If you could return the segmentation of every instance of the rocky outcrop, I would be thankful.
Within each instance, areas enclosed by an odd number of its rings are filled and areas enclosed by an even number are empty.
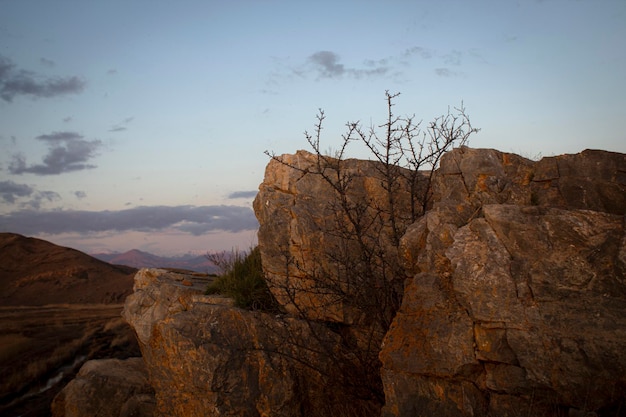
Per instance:
[[[155,269],[143,269],[136,274],[134,294],[127,299],[123,315],[136,331],[156,395],[156,415],[173,417],[214,416],[316,416],[341,415],[342,410],[348,415],[373,415],[379,412],[368,400],[350,397],[337,388],[342,381],[336,368],[344,365],[330,361],[329,351],[342,349],[339,338],[336,333],[323,325],[281,315],[247,311],[232,307],[232,300],[218,296],[203,295],[203,286],[184,285],[183,281],[194,283],[194,277]]]
[[[447,153],[434,176],[427,213],[416,212],[404,173],[394,177],[391,188],[380,165],[365,161],[344,161],[340,168],[330,157],[322,167],[316,157],[303,151],[270,162],[254,206],[260,222],[259,243],[270,288],[283,309],[280,314],[236,309],[228,299],[202,294],[203,287],[190,277],[161,270],[142,270],[136,275],[134,293],[126,301],[124,317],[135,328],[156,396],[155,416],[320,416],[324,415],[443,416],[614,416],[626,413],[626,230],[626,155],[596,150],[533,161],[499,151],[462,148]],[[397,311],[389,326],[385,327],[386,313]],[[347,263],[356,252],[368,255]],[[393,306],[394,296],[401,296],[401,305]],[[333,185],[347,185],[340,193]],[[366,275],[375,279],[354,281]]]
[[[153,389],[149,383],[146,369],[142,358],[130,358],[125,360],[113,359],[92,360],[85,363],[81,368],[77,375],[55,398],[51,407],[53,417],[83,417],[100,416],[123,417],[152,417],[155,405]]]
[[[367,319],[368,308],[364,308],[363,302],[371,291],[365,287],[372,283],[361,282],[355,275],[365,276],[372,273],[364,268],[377,262],[393,271],[386,279],[386,286],[397,285],[400,292],[404,276],[392,259],[397,258],[397,241],[401,233],[412,221],[411,212],[410,171],[398,168],[391,174],[379,162],[351,159],[341,161],[328,157],[323,157],[299,150],[295,155],[282,155],[271,160],[266,169],[265,178],[254,201],[254,210],[260,224],[258,239],[269,288],[278,301],[291,314],[317,320],[353,325]]]
[[[600,415],[622,415],[626,402],[626,238],[624,228],[626,205],[626,155],[595,151],[544,159],[535,163],[503,152],[459,148],[444,157],[434,185],[436,200],[433,209],[409,228],[402,241],[404,264],[413,276],[407,283],[403,303],[386,337],[381,352],[386,399],[383,416],[438,415],[454,416],[581,415],[591,411]]]

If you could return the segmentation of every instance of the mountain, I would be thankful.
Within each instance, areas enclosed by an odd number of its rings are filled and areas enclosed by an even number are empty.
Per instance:
[[[93,303],[106,304],[123,302],[126,296],[132,292],[133,278],[136,269],[128,266],[114,265],[104,262],[74,249],[58,246],[47,241],[11,233],[0,233],[0,306],[60,304]]]
[[[184,269],[204,273],[216,273],[218,268],[204,256],[190,254],[178,257],[163,257],[135,249],[123,253],[119,253],[105,254],[107,253],[92,254],[93,257],[112,264],[129,266],[135,268],[159,268]]]

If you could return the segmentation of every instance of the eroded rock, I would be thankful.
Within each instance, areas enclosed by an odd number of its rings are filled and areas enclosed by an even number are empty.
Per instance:
[[[125,360],[113,359],[92,360],[87,362],[83,365],[75,378],[67,384],[63,390],[55,397],[51,407],[53,417],[89,417],[96,416],[119,417],[152,417],[155,405],[154,392],[148,380],[148,374],[142,358],[130,358]]]
[[[351,415],[377,415],[380,405],[380,399],[357,398],[357,394],[344,387],[339,368],[345,365],[333,362],[331,352],[342,349],[339,334],[323,325],[274,314],[246,311],[232,306],[232,300],[218,296],[203,295],[201,290],[186,286],[167,270],[139,270],[135,278],[135,293],[127,299],[123,315],[137,331],[142,351],[156,395],[156,415],[172,417],[217,416],[328,416],[342,409]]]
[[[291,314],[317,320],[330,321],[349,325],[358,324],[372,310],[381,305],[364,307],[367,294],[360,291],[363,286],[376,284],[361,282],[350,274],[362,268],[361,276],[367,275],[366,267],[385,262],[390,272],[385,285],[401,287],[404,277],[397,267],[397,240],[412,221],[411,197],[408,179],[410,171],[398,168],[391,184],[382,164],[372,161],[350,159],[339,162],[334,158],[318,156],[305,151],[299,151],[294,155],[283,155],[270,161],[265,172],[265,177],[254,202],[255,213],[260,223],[259,236],[260,248],[269,287],[278,301]],[[391,215],[395,224],[395,230],[391,225]]]
[[[407,282],[402,306],[387,335],[381,353],[386,399],[383,416],[441,415],[454,416],[576,415],[591,412],[601,415],[617,415],[626,403],[626,305],[624,213],[626,209],[626,155],[595,151],[544,159],[536,163],[496,151],[462,148],[445,156],[435,181],[435,207],[409,229],[403,238],[402,252],[407,270],[415,276]]]

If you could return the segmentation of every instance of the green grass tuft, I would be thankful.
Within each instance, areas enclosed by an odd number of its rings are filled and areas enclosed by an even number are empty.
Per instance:
[[[246,252],[233,251],[229,257],[224,254],[218,255],[208,255],[209,259],[222,269],[222,274],[207,287],[206,294],[221,294],[233,298],[237,307],[252,310],[276,310],[277,304],[268,287],[263,272],[259,247],[258,246]]]

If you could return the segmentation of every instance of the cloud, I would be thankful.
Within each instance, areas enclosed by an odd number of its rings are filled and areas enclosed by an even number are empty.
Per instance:
[[[43,164],[27,165],[25,157],[20,154],[14,155],[9,167],[9,171],[16,176],[25,173],[30,173],[38,175],[57,175],[63,173],[95,168],[96,165],[86,163],[92,158],[95,157],[98,150],[102,145],[102,141],[98,140],[85,141],[84,137],[75,132],[66,131],[62,132],[56,132],[45,135],[41,135],[35,138],[48,143],[48,153],[43,157]]]
[[[308,63],[312,65],[319,78],[340,78],[344,76],[355,78],[360,78],[381,75],[385,75],[389,70],[386,59],[378,60],[366,60],[364,64],[366,68],[348,68],[341,64],[339,55],[331,51],[318,51],[309,56]]]
[[[40,63],[45,66],[48,67],[53,67],[56,65],[54,61],[47,59],[42,57],[41,59],[40,57]]]
[[[24,205],[33,209],[40,210],[41,204],[44,200],[49,202],[56,201],[60,200],[61,198],[59,194],[55,192],[51,191],[39,191],[35,193],[34,198]]]
[[[61,132],[56,132],[49,134],[39,135],[36,139],[47,141],[55,141],[59,142],[64,141],[70,141],[79,139],[83,139],[81,135],[75,132],[65,131]]]
[[[2,200],[6,203],[15,204],[18,200],[22,200],[26,198],[30,198],[28,201],[20,203],[22,207],[26,207],[34,209],[39,209],[43,201],[53,201],[61,199],[58,193],[51,191],[37,191],[31,186],[24,184],[19,184],[12,181],[0,181],[0,200]]]
[[[415,55],[419,55],[422,59],[429,59],[433,57],[434,52],[431,50],[419,46],[416,46],[406,49],[402,55],[402,57],[407,58],[409,58]]]
[[[109,132],[118,132],[127,130],[127,125],[134,120],[134,117],[129,117],[118,123],[116,124],[109,129]]]
[[[461,64],[462,52],[461,52],[457,50],[454,50],[449,53],[442,56],[443,60],[446,65],[460,66]]]
[[[444,52],[421,46],[413,46],[384,57],[364,59],[361,65],[349,66],[343,63],[339,54],[329,50],[321,50],[313,53],[307,57],[305,62],[298,65],[289,64],[289,58],[283,58],[273,57],[276,69],[270,72],[266,84],[267,88],[260,91],[265,94],[277,94],[277,89],[282,82],[305,79],[311,75],[318,80],[325,79],[367,79],[376,77],[389,79],[399,83],[403,83],[408,81],[405,71],[420,60],[420,67],[433,69],[439,77],[451,77],[464,76],[463,71],[454,71],[449,68],[461,67],[463,63],[463,58],[473,58],[486,62],[476,50],[463,51],[458,49]]]
[[[249,191],[240,191],[234,192],[228,195],[228,198],[231,199],[248,198],[252,198],[256,196],[258,192],[259,191],[253,190]]]
[[[82,191],[74,191],[74,193],[73,193],[78,199],[82,199],[87,197],[87,196],[86,192]]]
[[[343,64],[338,64],[339,56],[333,52],[329,51],[320,51],[311,55],[308,60],[318,67],[321,76],[329,78],[338,77],[342,76],[345,72],[345,68]]]
[[[435,71],[436,74],[441,77],[456,77],[461,75],[461,73],[454,71],[451,70],[447,68],[436,68]]]
[[[345,78],[360,79],[376,77],[385,77],[397,80],[402,79],[402,73],[398,68],[410,66],[411,62],[415,56],[425,59],[429,59],[434,56],[434,52],[422,47],[416,46],[404,50],[398,54],[377,58],[364,58],[361,65],[351,67],[342,63],[340,55],[334,51],[322,50],[315,52],[308,56],[305,62],[297,66],[290,65],[287,59],[273,57],[276,69],[270,72],[266,84],[268,88],[260,91],[265,94],[277,94],[276,88],[283,82],[296,79],[304,79],[311,74],[318,79],[338,79]]]
[[[0,55],[0,98],[7,102],[11,102],[17,96],[31,96],[34,98],[47,98],[62,95],[79,93],[83,91],[85,87],[85,81],[76,76],[66,77],[46,78],[29,71],[17,69],[14,63],[9,59]],[[53,61],[46,60],[48,63]]]
[[[19,184],[12,181],[0,181],[0,198],[7,203],[14,204],[17,198],[30,196],[34,192],[33,188],[25,184]]]
[[[73,210],[51,211],[25,210],[0,215],[0,230],[29,235],[37,234],[86,233],[109,231],[121,232],[132,231],[150,232],[166,229],[172,229],[193,235],[199,235],[219,231],[238,232],[246,230],[254,230],[258,228],[258,223],[251,208],[247,207],[219,205],[219,206],[144,206],[116,211],[77,211]]]

